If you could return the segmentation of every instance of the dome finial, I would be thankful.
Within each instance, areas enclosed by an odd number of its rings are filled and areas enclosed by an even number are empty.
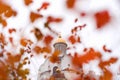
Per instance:
[[[59,38],[62,38],[61,33],[61,31],[58,35]]]
[[[60,32],[58,35],[58,37],[55,42],[56,43],[66,43],[66,42],[62,37]]]

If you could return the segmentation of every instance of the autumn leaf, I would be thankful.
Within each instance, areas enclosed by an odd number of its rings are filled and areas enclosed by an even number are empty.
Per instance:
[[[7,17],[8,18],[12,16],[16,16],[17,14],[17,12],[12,9],[9,5],[4,3],[3,1],[0,1],[0,16],[1,15],[1,14],[5,16],[4,17]],[[3,16],[1,16],[0,17],[0,22],[3,26],[4,27],[8,26],[7,25],[7,21],[3,18]]]
[[[7,60],[10,64],[20,61],[21,57],[21,54],[16,54],[18,55],[8,55],[8,59]]]
[[[33,0],[24,0],[25,5],[27,6],[33,2]]]
[[[75,26],[71,31],[73,35],[75,33],[76,35],[77,31],[84,29],[83,28],[87,25],[86,24]]]
[[[15,17],[17,13],[17,12],[12,9],[8,4],[6,4],[2,1],[0,1],[0,14],[3,14],[4,12],[5,17],[10,17],[14,15]]]
[[[50,60],[53,64],[54,63],[59,61],[59,57],[57,56],[61,53],[57,50],[55,51],[54,52],[50,58]]]
[[[45,52],[46,53],[50,53],[51,51],[51,47],[49,46],[45,47],[43,47],[42,50],[43,54]]]
[[[79,36],[77,37],[73,35],[72,35],[70,36],[69,36],[68,40],[73,44],[78,43],[76,42],[80,43],[81,41],[80,42],[80,37]]]
[[[44,37],[44,43],[47,45],[49,45],[53,39],[54,38],[50,35],[48,35]]]
[[[87,24],[85,24],[82,26],[78,26],[81,31],[86,25]]]
[[[31,59],[34,55],[32,54],[30,55]]]
[[[25,38],[21,38],[20,40],[20,44],[25,47],[27,44],[31,44],[30,45],[34,43],[30,40]]]
[[[52,16],[48,16],[47,19],[48,24],[49,23],[54,22],[58,23],[62,21],[62,18],[56,18]]]
[[[52,50],[48,47],[43,47],[43,48],[39,46],[35,46],[33,50],[38,54],[43,53],[50,53],[51,51]]]
[[[10,41],[12,45],[13,43],[13,38],[11,37],[9,37],[9,41]]]
[[[72,34],[77,32],[78,27],[77,29],[77,27],[73,27],[75,28],[71,30]]]
[[[0,62],[0,80],[7,80],[8,79],[9,71],[7,70],[7,66],[5,64],[1,59]]]
[[[12,32],[16,32],[16,29],[14,28],[12,28],[8,30],[11,35]]]
[[[24,63],[25,61],[21,61],[21,57],[23,56],[21,54],[13,55],[10,53],[9,52],[7,53],[7,59],[5,59],[5,63],[6,64],[5,66],[4,69],[6,69],[6,71],[3,71],[3,74],[5,72],[5,75],[8,75],[9,74],[10,76],[6,76],[7,79],[5,79],[5,80],[8,80],[8,79],[15,79],[15,80],[19,80],[21,78],[21,79],[25,79],[27,74],[28,75],[29,74],[29,69],[25,69],[25,68],[23,69],[23,67],[25,64]],[[0,77],[0,79],[4,80],[4,78],[5,76]],[[17,66],[16,64],[18,64]],[[27,58],[26,58],[27,59]],[[1,75],[0,75],[1,76]]]
[[[1,24],[2,24],[4,28],[5,26],[6,28],[7,24],[6,20],[2,20]]]
[[[105,52],[110,52],[108,53],[113,52],[111,50],[106,48],[106,44],[105,46],[104,44],[103,49]]]
[[[27,45],[28,41],[27,39],[23,38],[20,40],[20,44],[25,47]]]
[[[6,20],[2,19],[1,15],[0,18],[0,23],[2,24],[3,28],[7,26],[7,24]]]
[[[42,18],[43,16],[37,13],[33,12],[30,13],[30,18],[31,22],[33,22],[39,18]]]
[[[47,55],[44,55],[44,58],[47,58]]]
[[[95,13],[94,17],[95,15],[95,17],[97,28],[101,28],[105,25],[110,22],[111,18],[109,12],[106,10],[103,11]]]
[[[2,32],[1,34],[0,32],[0,44],[1,42],[4,46],[6,44],[5,37]]]
[[[81,42],[80,37],[78,37],[77,40],[77,42]]]
[[[109,70],[105,69],[104,69],[102,77],[101,75],[99,80],[112,80],[113,75]]]
[[[3,57],[3,53],[1,51],[0,53],[0,57]]]
[[[8,10],[10,11],[5,12],[5,16],[8,18],[12,16],[16,16],[17,14],[17,12],[12,10]]]
[[[36,28],[34,28],[34,34],[38,41],[42,39],[43,37],[43,35],[40,29]]]
[[[20,48],[20,54],[23,55],[25,51],[23,48]]]
[[[101,77],[100,75],[100,80],[112,80],[112,76],[113,76],[111,72],[107,69],[106,70],[106,66],[109,66],[114,63],[119,59],[115,58],[111,57],[113,58],[108,59],[110,60],[104,61],[100,60],[99,66],[102,70],[103,71],[103,75]]]
[[[43,9],[47,9],[50,4],[48,2],[44,2],[40,8],[37,10],[39,11]]]
[[[10,9],[10,6],[7,5],[1,1],[0,2],[0,7],[1,11],[0,9],[0,14],[4,13],[5,12]]]
[[[80,15],[81,16],[83,17],[87,15],[86,14],[85,12],[81,12]]]
[[[109,66],[109,65],[114,63],[119,59],[115,58],[111,57],[113,58],[108,59],[110,60],[104,61],[100,61],[99,66],[102,70],[103,68],[104,70],[105,66]]]
[[[74,22],[76,23],[78,20],[78,18],[76,18]]]
[[[92,48],[90,48],[89,51],[85,52],[85,54],[83,55],[78,55],[78,53],[74,53],[76,54],[74,55],[72,60],[73,64],[77,66],[81,66],[83,63],[87,63],[92,60],[101,58],[101,53],[97,51],[96,51]]]
[[[24,60],[25,61],[29,59],[28,57],[25,57]]]
[[[30,61],[28,61],[28,64],[30,64]]]
[[[41,53],[42,49],[40,46],[36,46],[32,49],[38,54]]]
[[[73,44],[77,43],[76,42],[75,36],[71,35],[69,38],[69,41]]]
[[[76,0],[67,0],[66,3],[67,8],[71,8],[69,9],[74,8]]]
[[[83,51],[85,52],[89,49],[86,48],[85,47]]]

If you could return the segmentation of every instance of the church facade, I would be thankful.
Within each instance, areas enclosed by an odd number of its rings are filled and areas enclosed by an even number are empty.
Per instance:
[[[59,36],[57,40],[55,42],[53,46],[54,46],[54,50],[59,50],[60,52],[59,56],[58,54],[59,60],[59,61],[55,63],[52,63],[49,59],[49,57],[47,58],[45,62],[41,65],[39,69],[38,76],[37,80],[73,80],[73,78],[77,76],[74,72],[75,71],[69,72],[71,71],[67,69],[72,69],[73,67],[71,61],[72,57],[67,54],[66,53],[67,45],[64,39],[63,40],[61,36]],[[70,76],[71,75],[73,76]]]

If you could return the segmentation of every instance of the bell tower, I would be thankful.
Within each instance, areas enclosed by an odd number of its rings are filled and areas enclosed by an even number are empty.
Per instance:
[[[66,41],[60,36],[62,35],[59,35],[55,42],[53,46],[54,46],[55,50],[56,50],[60,51],[60,53],[59,57],[63,57],[66,53],[67,46]]]

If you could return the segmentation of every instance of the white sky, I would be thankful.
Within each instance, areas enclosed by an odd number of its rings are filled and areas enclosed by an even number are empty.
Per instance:
[[[76,7],[76,11],[70,10],[68,10],[65,6],[65,1],[67,0],[34,0],[33,3],[28,6],[25,6],[23,2],[23,0],[6,0],[7,3],[12,6],[12,8],[16,10],[18,13],[19,14],[15,17],[14,17],[7,19],[8,26],[3,30],[1,28],[2,25],[0,25],[0,31],[9,36],[8,31],[7,33],[8,28],[15,28],[20,31],[15,34],[14,34],[10,36],[14,36],[16,45],[20,43],[18,43],[20,36],[23,36],[32,39],[35,43],[36,41],[33,35],[28,32],[34,27],[32,26],[36,26],[40,28],[44,34],[51,33],[46,29],[44,29],[44,23],[46,19],[40,19],[36,20],[33,24],[31,23],[30,22],[29,15],[31,11],[37,12],[37,10],[41,5],[41,4],[46,1],[51,3],[47,10],[42,10],[40,13],[44,15],[44,17],[48,17],[46,16],[51,15],[58,17],[62,17],[63,19],[63,23],[51,24],[51,27],[57,31],[57,32],[61,32],[62,36],[66,39],[70,33],[72,28],[75,26],[80,25],[87,24],[87,25],[83,30],[78,33],[78,35],[80,35],[82,42],[81,44],[77,44],[77,48],[76,51],[81,52],[84,47],[92,47],[99,51],[101,51],[103,55],[103,60],[107,60],[111,57],[118,57],[119,59],[117,63],[113,65],[110,66],[110,68],[113,72],[114,74],[118,69],[118,65],[120,65],[120,3],[119,5],[120,1],[118,0],[77,0]],[[112,21],[102,29],[97,31],[95,21],[93,17],[93,15],[95,12],[106,9],[109,10],[112,18]],[[32,80],[36,80],[37,74],[38,69],[40,65],[44,62],[44,58],[41,56],[31,59],[32,62],[30,66],[29,66],[31,70]],[[84,68],[87,70],[91,69],[95,71],[95,72],[99,74],[100,70],[97,68],[96,67],[98,63],[98,61],[91,61],[90,64],[86,64]],[[112,53],[110,54],[106,54],[102,49],[102,47],[104,44],[110,49],[112,50]],[[85,18],[79,16],[78,12],[82,12],[83,11],[89,13]],[[78,22],[76,23],[74,23],[75,18],[78,18]],[[73,49],[69,52],[73,52],[75,50]],[[9,45],[7,49],[11,49]],[[70,46],[72,45],[67,44]],[[13,49],[12,49],[13,51],[15,50]],[[114,67],[114,71],[113,69]]]

